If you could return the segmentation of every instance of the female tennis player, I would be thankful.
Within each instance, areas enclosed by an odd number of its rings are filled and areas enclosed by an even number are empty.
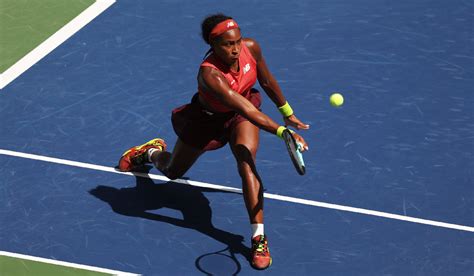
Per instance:
[[[170,179],[180,178],[204,152],[220,148],[229,143],[236,160],[239,174],[242,180],[242,190],[252,229],[252,266],[257,269],[264,269],[270,266],[272,261],[268,247],[267,238],[264,233],[263,188],[255,164],[259,140],[259,128],[281,137],[286,127],[278,124],[260,110],[261,94],[253,87],[258,79],[260,85],[282,114],[286,125],[298,129],[308,129],[309,125],[303,123],[296,117],[276,81],[267,67],[260,46],[254,39],[242,38],[240,29],[236,21],[224,14],[215,14],[204,19],[201,26],[203,39],[211,47],[199,68],[198,77],[198,91],[189,104],[177,108],[172,111],[172,123],[178,139],[172,152],[166,151],[166,143],[161,139],[157,138],[138,146],[132,147],[123,154],[119,162],[119,170],[130,171],[149,162]],[[303,151],[308,149],[308,145],[300,135],[294,133],[295,138],[303,147]]]

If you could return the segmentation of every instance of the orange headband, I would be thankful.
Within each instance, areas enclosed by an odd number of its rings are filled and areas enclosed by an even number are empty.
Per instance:
[[[209,36],[209,41],[214,38],[226,32],[226,31],[234,29],[239,28],[239,27],[236,22],[232,19],[228,19],[216,25],[212,30]]]

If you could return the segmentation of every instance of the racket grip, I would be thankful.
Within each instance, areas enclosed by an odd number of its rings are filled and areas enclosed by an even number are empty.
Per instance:
[[[298,150],[296,152],[298,158],[303,166],[305,166],[304,161],[301,150],[302,150],[303,146],[299,143],[297,141]]]
[[[298,152],[300,152],[301,154],[303,147],[303,145],[301,143],[297,142],[296,143],[298,148]]]

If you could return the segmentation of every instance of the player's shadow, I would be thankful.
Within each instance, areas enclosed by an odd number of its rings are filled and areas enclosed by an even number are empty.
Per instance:
[[[208,199],[204,196],[203,192],[216,192],[216,190],[203,188],[170,182],[165,183],[155,184],[152,179],[143,176],[151,169],[148,166],[140,175],[136,174],[136,187],[118,189],[114,187],[105,186],[101,185],[89,191],[90,194],[103,201],[108,203],[114,212],[123,215],[144,218],[156,221],[169,223],[178,226],[198,231],[226,245],[231,255],[240,254],[250,261],[250,248],[243,244],[244,237],[214,227],[212,223],[212,211]],[[168,208],[180,211],[184,219],[180,219],[150,212],[162,208]],[[240,272],[240,264],[234,257],[238,270]],[[197,269],[201,270],[198,264]]]

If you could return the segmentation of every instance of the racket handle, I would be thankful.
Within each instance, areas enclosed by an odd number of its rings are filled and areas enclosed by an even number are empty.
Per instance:
[[[303,146],[301,143],[297,142],[296,142],[298,149],[299,153],[300,151],[301,153]]]
[[[296,152],[298,158],[303,166],[305,166],[304,161],[302,154],[302,151],[301,151],[303,147],[300,143],[297,142],[298,150]]]

